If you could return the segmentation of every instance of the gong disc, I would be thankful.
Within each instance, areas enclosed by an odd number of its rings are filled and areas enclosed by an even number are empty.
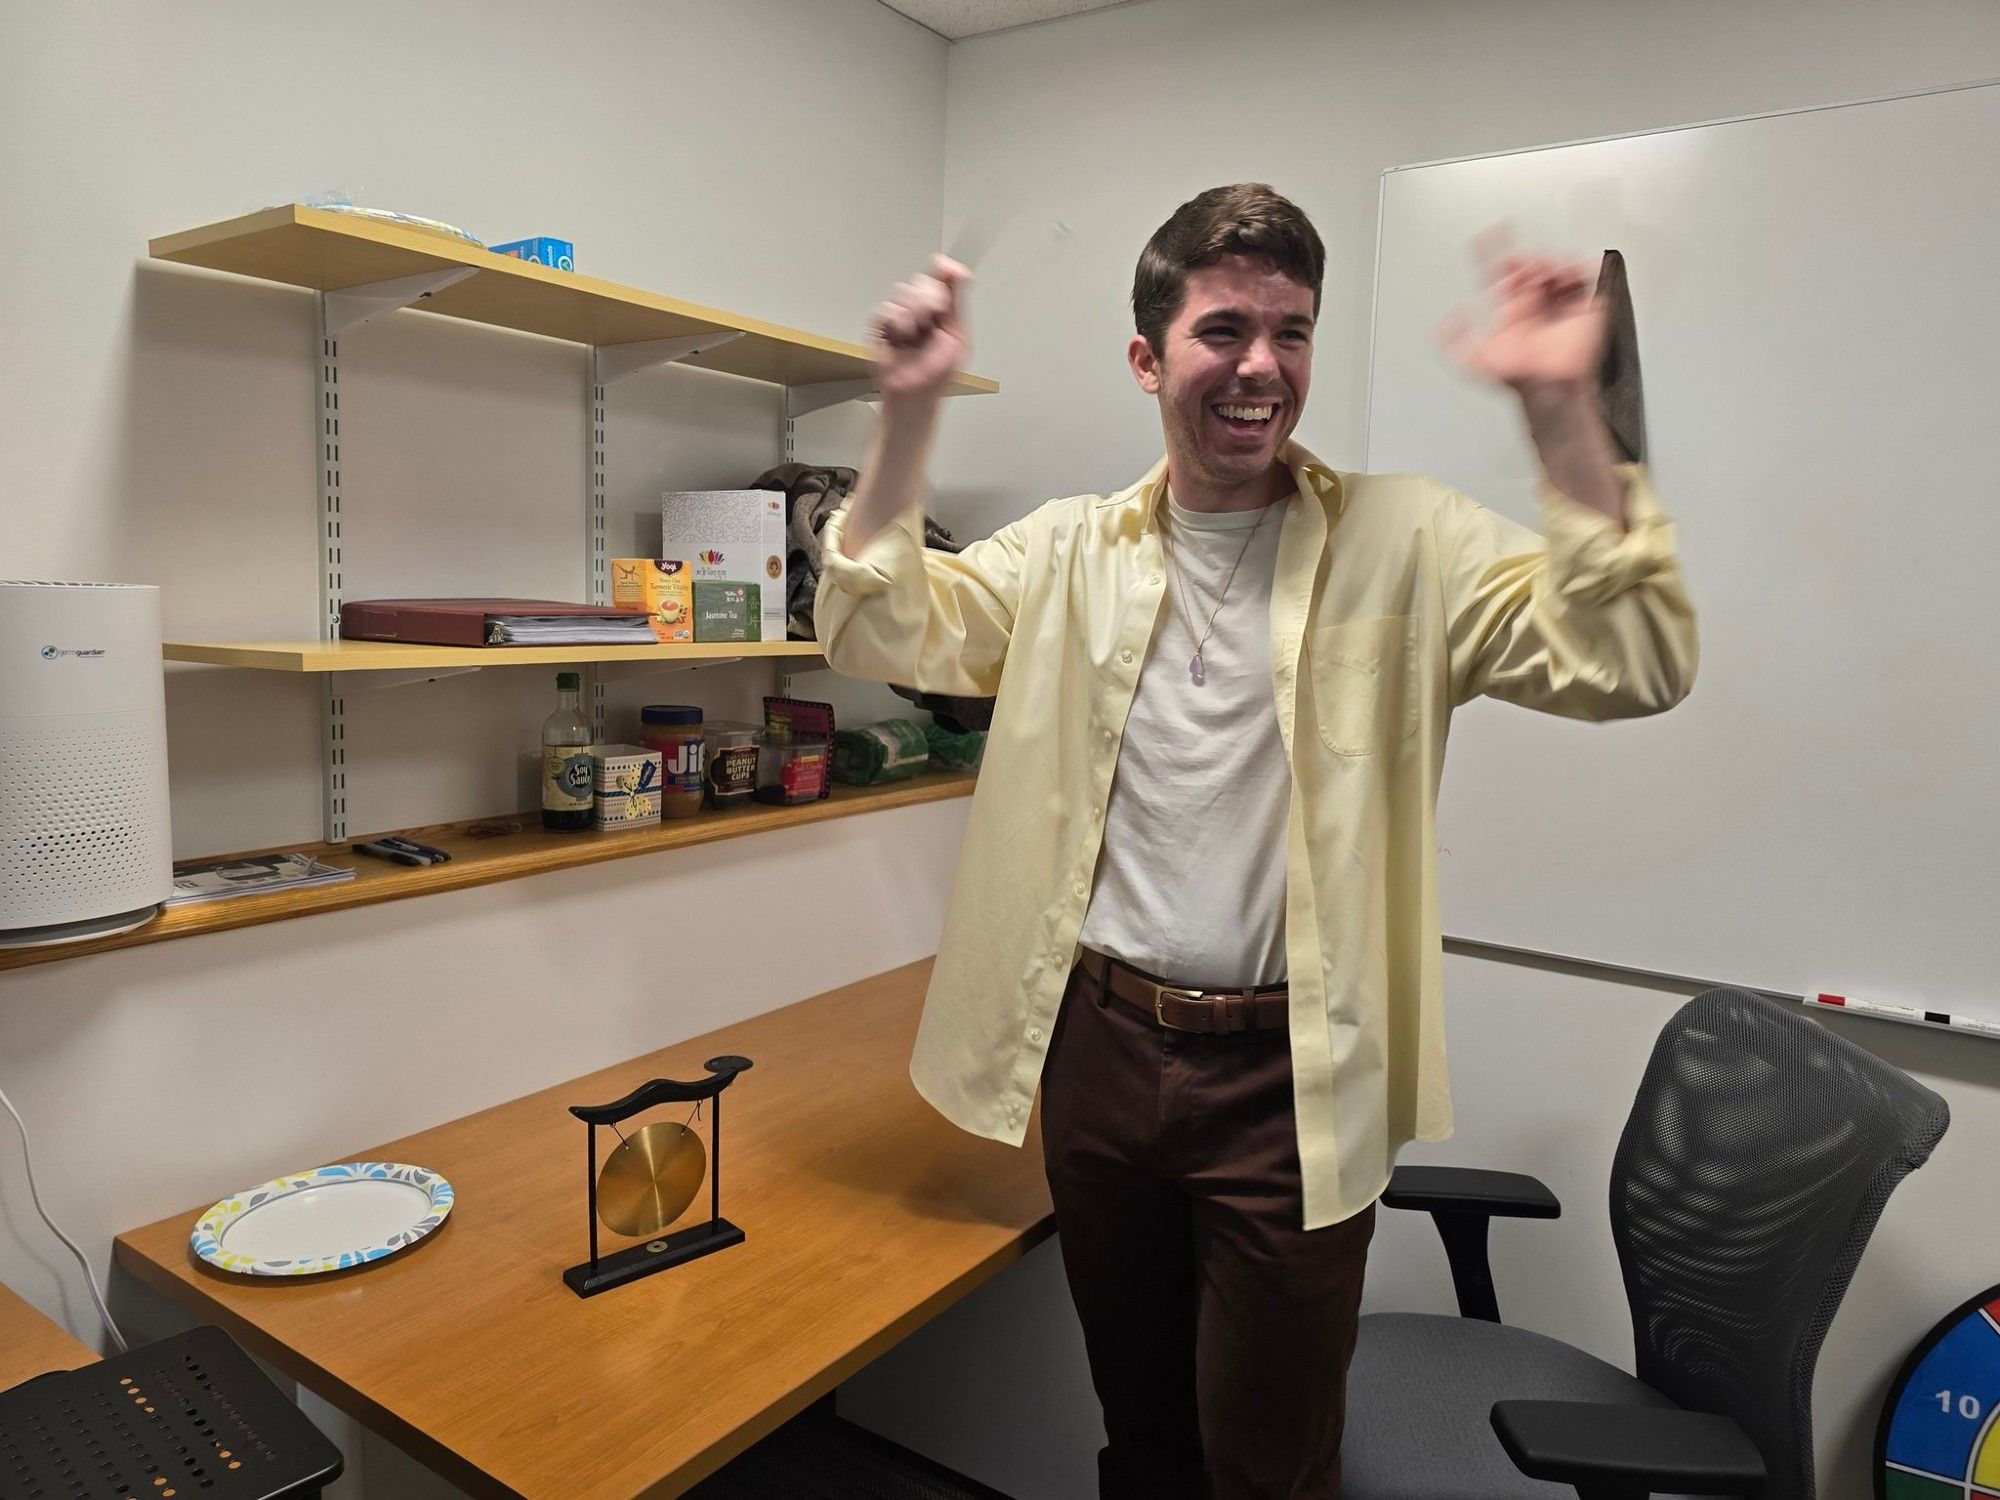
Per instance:
[[[699,1136],[681,1123],[653,1122],[622,1141],[609,1155],[598,1177],[598,1207],[600,1220],[615,1232],[630,1236],[649,1236],[659,1232],[685,1212],[699,1190],[705,1175],[706,1151]]]

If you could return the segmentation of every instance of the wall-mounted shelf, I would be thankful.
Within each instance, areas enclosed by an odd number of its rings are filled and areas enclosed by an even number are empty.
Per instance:
[[[819,658],[822,648],[813,641],[684,644],[645,646],[556,646],[456,647],[349,639],[254,642],[166,642],[162,653],[171,661],[297,673],[446,670],[556,664],[606,664],[652,662],[695,665],[753,658]]]
[[[348,535],[345,519],[340,344],[359,325],[405,308],[570,341],[585,346],[584,586],[579,596],[592,604],[608,604],[606,387],[640,370],[675,361],[783,386],[780,450],[788,463],[796,457],[796,422],[808,413],[876,395],[876,372],[870,351],[858,346],[488,251],[452,236],[301,205],[289,205],[150,240],[154,258],[310,289],[317,295],[313,356],[316,370],[319,641],[169,642],[166,660],[318,675],[322,698],[320,745],[323,831],[329,845],[340,846],[348,837],[347,696],[507,665],[574,664],[584,669],[586,700],[594,733],[602,738],[606,679],[766,658],[817,657],[810,642],[680,647],[449,648],[341,640]],[[997,392],[997,382],[961,372],[949,394]]]
[[[877,787],[834,787],[828,799],[796,806],[753,806],[629,829],[554,833],[541,830],[538,811],[401,831],[452,854],[450,862],[416,869],[356,855],[343,844],[287,845],[324,862],[356,869],[354,881],[291,892],[239,897],[170,908],[140,929],[98,940],[0,951],[0,971],[173,939],[420,896],[867,813],[972,795],[975,773],[937,772]],[[477,839],[466,830],[480,823],[519,823],[521,831]]]
[[[873,361],[865,348],[736,314],[490,252],[451,238],[329,211],[289,205],[150,240],[152,257],[327,292],[467,269],[478,272],[426,293],[410,305],[421,311],[600,347],[717,334],[742,335],[682,358],[684,363],[790,387],[874,378]],[[954,382],[953,394],[994,393],[997,382],[964,373]]]

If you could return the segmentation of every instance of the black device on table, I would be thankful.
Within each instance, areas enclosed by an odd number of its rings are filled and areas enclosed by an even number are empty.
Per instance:
[[[67,1500],[178,1496],[208,1500],[310,1500],[341,1475],[344,1460],[337,1449],[221,1328],[204,1325],[77,1369],[37,1376],[0,1393],[0,1494],[60,1496]]]

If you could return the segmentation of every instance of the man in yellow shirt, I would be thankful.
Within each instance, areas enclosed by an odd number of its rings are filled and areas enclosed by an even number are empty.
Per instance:
[[[1479,693],[1588,720],[1651,714],[1680,701],[1696,671],[1696,632],[1665,519],[1640,468],[1618,464],[1593,392],[1605,321],[1580,270],[1535,257],[1492,266],[1493,328],[1451,328],[1445,344],[1470,373],[1516,390],[1545,475],[1542,537],[1425,478],[1339,473],[1290,441],[1308,392],[1325,251],[1304,213],[1265,186],[1245,183],[1204,193],[1178,209],[1142,251],[1134,284],[1133,376],[1159,408],[1167,456],[1128,490],[1052,501],[955,556],[923,549],[919,497],[944,387],[966,359],[965,269],[941,258],[876,313],[882,413],[854,500],[828,524],[816,621],[830,665],[849,674],[999,700],[911,1069],[918,1091],[962,1128],[1020,1146],[1039,1085],[1044,1155],[1065,1264],[1108,1432],[1098,1469],[1105,1499],[1337,1497],[1344,1390],[1374,1209],[1402,1143],[1449,1135],[1435,868],[1435,806],[1450,711]]]

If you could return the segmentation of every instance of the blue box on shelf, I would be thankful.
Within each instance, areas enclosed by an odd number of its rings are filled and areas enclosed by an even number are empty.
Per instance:
[[[573,242],[544,236],[538,236],[487,247],[494,253],[537,262],[546,266],[567,271],[574,271]]]

